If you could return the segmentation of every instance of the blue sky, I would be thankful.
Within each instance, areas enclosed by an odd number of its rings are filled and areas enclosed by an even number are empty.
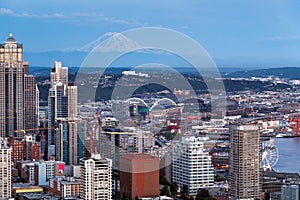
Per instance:
[[[300,2],[285,0],[222,0],[192,0],[188,1],[176,0],[135,0],[84,0],[74,0],[70,1],[60,0],[45,0],[41,1],[33,0],[22,1],[14,0],[1,0],[0,5],[0,21],[1,25],[0,40],[4,41],[10,33],[14,34],[15,38],[23,44],[25,52],[41,52],[53,50],[61,50],[69,48],[78,48],[96,39],[107,32],[119,32],[134,28],[152,26],[170,28],[181,32],[193,38],[203,46],[217,63],[228,66],[252,65],[263,66],[300,66]]]

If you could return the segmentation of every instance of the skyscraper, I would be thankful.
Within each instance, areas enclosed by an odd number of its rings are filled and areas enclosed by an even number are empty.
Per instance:
[[[38,128],[38,121],[39,101],[39,91],[36,82],[35,77],[31,75],[25,74],[24,81],[25,82],[24,86],[24,116],[26,120],[25,121],[25,126],[24,124],[25,129],[33,129]],[[34,132],[36,131],[31,130],[33,131],[28,130],[27,133]]]
[[[49,89],[48,104],[48,156],[54,156],[55,154],[56,133],[57,131],[57,119],[60,118],[67,118],[68,116],[68,100],[67,89],[67,85],[60,83],[62,82],[56,82],[58,83],[53,83],[52,87]]]
[[[23,45],[18,43],[11,34],[4,44],[0,44],[0,137],[11,136],[14,134],[14,130],[20,130],[24,129],[24,78],[23,55]]]
[[[10,198],[11,196],[11,165],[11,151],[12,151],[10,147],[8,147],[7,142],[4,138],[4,141],[1,137],[0,142],[0,195],[1,199]]]
[[[49,128],[48,133],[48,156],[55,156],[57,160],[64,161],[66,164],[75,165],[79,164],[79,160],[83,155],[83,150],[82,152],[83,145],[81,140],[81,136],[83,132],[83,124],[81,120],[77,115],[77,86],[74,85],[74,83],[68,83],[68,67],[62,67],[62,62],[55,61],[55,67],[52,68],[50,74],[51,83],[51,87],[49,91],[48,104],[48,124]]]
[[[51,68],[50,77],[50,81],[52,86],[55,83],[60,82],[65,85],[68,85],[68,67],[62,67],[62,63],[58,61],[55,61],[55,66]]]
[[[112,199],[112,170],[111,172],[112,164],[111,159],[101,158],[100,154],[92,154],[92,158],[84,158],[80,160],[80,198],[87,200],[108,200]]]
[[[257,199],[261,199],[260,174],[261,163],[260,154],[260,133],[258,125],[250,124],[245,125],[230,125],[230,164],[229,179],[230,199],[237,200],[248,199],[246,200]]]
[[[56,142],[56,160],[58,160],[62,161],[66,163],[66,165],[77,165],[79,164],[79,160],[83,157],[83,142],[84,124],[81,119],[77,118],[67,118],[63,119],[59,119],[57,120],[58,126]]]
[[[202,137],[197,137],[191,136],[189,137],[184,137],[176,143],[175,144],[172,156],[172,181],[178,184],[178,186],[183,187],[185,184],[188,188],[188,195],[197,195],[199,189],[207,187],[210,187],[214,185],[214,170],[211,164],[211,158],[208,152],[204,148],[204,141]]]
[[[77,116],[77,107],[78,99],[77,86],[73,83],[69,83],[67,88],[68,90],[68,117],[71,118],[76,118]]]

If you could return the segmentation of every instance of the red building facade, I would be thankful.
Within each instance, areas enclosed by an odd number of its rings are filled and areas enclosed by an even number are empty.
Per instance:
[[[158,197],[160,193],[159,186],[159,158],[150,155],[144,154],[128,154],[120,157],[120,185],[121,193],[125,193],[128,196],[133,199],[136,197],[142,198],[143,197]]]

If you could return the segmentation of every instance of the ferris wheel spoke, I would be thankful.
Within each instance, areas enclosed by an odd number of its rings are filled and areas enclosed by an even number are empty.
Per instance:
[[[277,147],[274,145],[273,141],[270,140],[269,142],[263,142],[261,146],[261,150],[262,166],[264,168],[270,169],[277,163],[279,154],[278,151]]]

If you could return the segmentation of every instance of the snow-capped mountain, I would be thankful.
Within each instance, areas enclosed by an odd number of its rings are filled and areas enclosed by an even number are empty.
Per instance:
[[[32,65],[37,66],[47,66],[52,65],[55,60],[60,60],[68,65],[73,66],[80,66],[83,61],[93,50],[98,52],[111,54],[110,53],[126,52],[128,51],[132,52],[133,49],[139,49],[132,54],[129,58],[131,62],[127,61],[125,65],[129,66],[134,65],[134,62],[141,63],[145,63],[146,60],[151,60],[151,63],[155,61],[160,63],[163,60],[170,60],[171,55],[167,52],[162,50],[150,49],[143,49],[141,45],[134,41],[135,40],[130,39],[121,33],[112,32],[108,32],[95,40],[81,47],[77,48],[69,48],[61,50],[50,51],[44,52],[25,52],[24,55],[25,59],[29,60]],[[123,65],[122,62],[119,66]],[[139,60],[141,62],[136,62]]]
[[[65,50],[71,51],[90,52],[95,49],[96,51],[103,52],[122,52],[138,48],[141,48],[141,45],[123,35],[124,34],[113,32],[109,32],[104,35],[89,43],[79,48],[75,49],[67,49]]]

